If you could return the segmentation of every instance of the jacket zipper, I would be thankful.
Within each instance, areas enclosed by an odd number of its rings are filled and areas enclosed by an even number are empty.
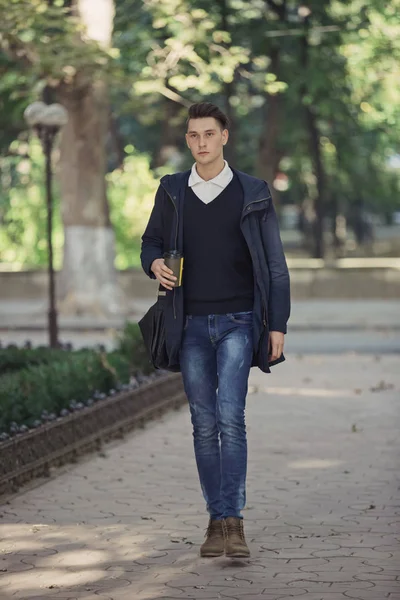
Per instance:
[[[162,186],[163,188],[173,204],[176,214],[177,220],[175,238],[175,249],[177,250],[178,229],[178,220],[179,220],[177,208],[174,200],[172,197],[163,185]],[[174,319],[176,319],[175,295],[175,287],[173,290],[173,309]]]
[[[175,238],[175,248],[177,251],[177,246],[178,228],[178,213],[176,205],[174,200],[172,197],[163,185],[161,184],[163,188],[173,204],[177,217],[176,231]]]
[[[265,328],[267,327],[266,310],[265,306],[263,304],[263,323]]]

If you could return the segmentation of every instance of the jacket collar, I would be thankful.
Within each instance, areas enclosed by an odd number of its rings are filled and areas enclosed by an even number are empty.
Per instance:
[[[242,186],[244,193],[244,206],[256,201],[270,198],[271,194],[267,184],[265,181],[237,170],[231,167],[233,172],[236,174]],[[186,187],[191,173],[191,169],[186,171],[162,177],[160,182],[172,199],[176,200],[181,198]]]
[[[270,198],[271,194],[268,186],[266,182],[260,179],[249,175],[245,173],[232,168],[233,172],[236,174],[240,181],[244,192],[244,206],[246,206],[252,202]]]
[[[189,177],[191,173],[191,169],[183,172],[179,172],[175,174],[166,175],[160,179],[160,183],[171,197],[174,200],[181,196],[183,190],[185,190],[188,183]]]

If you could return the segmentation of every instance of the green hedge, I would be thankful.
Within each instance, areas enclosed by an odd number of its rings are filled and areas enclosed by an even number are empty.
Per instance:
[[[85,349],[76,351],[54,350],[48,348],[24,349],[13,347],[0,349],[0,432],[8,432],[12,423],[32,427],[36,421],[43,418],[43,413],[58,415],[64,409],[69,409],[72,401],[86,403],[96,392],[105,394],[123,384],[127,384],[132,376],[148,375],[154,372],[144,348],[139,328],[136,323],[128,323],[119,337],[116,350],[112,352],[105,352]]]
[[[118,338],[117,351],[127,358],[134,366],[139,368],[140,372],[146,375],[154,372],[154,369],[150,362],[146,349],[144,345],[139,327],[137,323],[127,322],[124,329],[120,334]]]
[[[40,419],[43,411],[59,413],[63,408],[67,408],[72,400],[83,402],[89,399],[96,391],[106,393],[120,382],[128,383],[130,369],[128,361],[123,356],[99,354],[88,352],[64,356],[66,360],[26,368],[19,371],[3,375],[0,379],[0,431],[7,431],[13,421],[31,427],[36,419]]]
[[[0,348],[0,376],[6,373],[24,368],[41,364],[45,364],[65,359],[66,350],[57,350],[46,347],[42,347],[34,349],[19,348],[14,346],[5,348]]]

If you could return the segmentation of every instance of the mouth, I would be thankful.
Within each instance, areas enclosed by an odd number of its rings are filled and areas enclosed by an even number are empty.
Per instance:
[[[198,154],[201,156],[207,155],[209,153],[207,152],[199,152]]]

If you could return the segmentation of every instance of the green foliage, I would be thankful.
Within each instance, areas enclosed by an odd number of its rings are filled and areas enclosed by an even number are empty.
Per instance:
[[[118,339],[117,351],[129,360],[131,360],[134,356],[135,364],[139,366],[141,371],[145,374],[149,374],[154,371],[153,367],[151,366],[147,352],[143,342],[140,330],[137,323],[127,322]]]
[[[260,174],[259,149],[275,125],[279,130],[273,149],[277,156],[277,170],[288,175],[289,187],[279,195],[282,203],[313,204],[318,189],[310,148],[310,134],[307,128],[304,107],[309,106],[315,116],[324,171],[326,212],[337,206],[344,214],[357,204],[386,216],[399,207],[400,171],[392,167],[390,161],[397,153],[400,134],[400,49],[399,0],[383,3],[379,0],[310,0],[307,5],[311,12],[306,22],[299,14],[299,4],[291,1],[225,0],[212,5],[204,0],[115,0],[113,47],[109,52],[87,39],[79,21],[70,11],[71,2],[56,0],[51,7],[45,0],[0,0],[0,12],[5,15],[0,24],[0,147],[0,261],[12,263],[14,268],[46,264],[45,219],[42,160],[39,149],[34,145],[29,147],[30,171],[26,172],[27,153],[9,145],[13,139],[24,139],[22,113],[27,101],[36,96],[45,82],[55,87],[102,77],[112,81],[111,99],[125,164],[108,175],[111,216],[116,232],[118,269],[139,265],[140,237],[149,214],[160,174],[154,167],[166,163],[169,170],[187,168],[192,160],[185,145],[184,132],[188,104],[205,99],[218,103],[231,116],[235,150],[234,166],[254,174]],[[63,238],[58,208],[55,225],[56,264],[60,267]],[[163,146],[178,149],[169,164],[158,156]],[[271,101],[279,97],[280,118],[272,124]],[[304,60],[304,35],[308,45],[308,59]]]
[[[104,76],[113,53],[103,50],[99,45],[88,38],[80,20],[71,10],[69,1],[59,0],[53,5],[45,0],[0,0],[0,45],[8,56],[17,60],[25,67],[33,71],[38,78],[51,80],[53,85],[65,81],[69,81],[77,75],[88,77]]]
[[[35,89],[35,78],[31,72],[23,72],[16,63],[4,54],[0,52],[0,155],[7,151],[12,143],[22,132],[25,126],[21,118],[22,113],[29,99],[34,99]]]
[[[38,139],[33,139],[29,145],[25,142],[14,142],[10,148],[13,154],[5,157],[0,156],[0,262],[12,265],[13,269],[23,268],[44,267],[47,263],[47,240],[46,231],[47,221],[46,194],[43,181],[44,175],[44,160],[42,150]],[[54,190],[53,233],[54,261],[56,268],[60,268],[62,257],[63,235],[59,205],[59,197],[56,184]]]
[[[28,349],[16,347],[0,348],[0,376],[12,371],[16,371],[27,367],[42,364],[47,364],[62,360],[67,356],[64,350],[57,350],[46,347],[33,349]]]
[[[67,355],[62,361],[30,367],[0,377],[0,430],[7,430],[12,421],[31,425],[35,419],[39,418],[44,410],[58,412],[63,408],[68,406],[72,399],[79,401],[87,400],[95,391],[106,392],[116,385],[119,374],[107,365],[102,356],[93,352]]]
[[[120,64],[134,79],[130,100],[124,101],[123,112],[133,109],[142,131],[152,132],[146,139],[139,135],[141,147],[155,153],[167,130],[174,128],[182,132],[178,147],[184,156],[182,167],[190,164],[183,138],[186,109],[176,110],[157,138],[152,128],[154,121],[165,122],[169,117],[167,98],[183,106],[206,98],[229,110],[234,120],[237,166],[257,174],[257,155],[264,123],[269,117],[269,99],[279,94],[281,118],[276,151],[282,157],[279,169],[289,176],[289,190],[281,194],[282,202],[303,202],[305,193],[311,200],[316,195],[316,182],[310,155],[309,136],[302,106],[307,103],[317,117],[323,163],[328,176],[326,182],[326,198],[329,203],[336,195],[341,209],[361,200],[363,205],[378,213],[393,210],[399,206],[399,173],[388,167],[388,158],[396,153],[399,134],[399,86],[393,85],[394,78],[399,76],[399,0],[383,4],[376,0],[343,2],[339,0],[312,1],[307,4],[311,11],[307,26],[310,58],[306,67],[302,62],[302,40],[306,30],[295,3],[225,0],[211,10],[206,1],[175,0],[148,1],[145,5],[132,0],[117,0],[114,42],[120,52]],[[279,52],[278,73],[271,71],[272,55]],[[302,88],[307,81],[307,96],[303,98]],[[139,40],[133,54],[132,40]],[[134,15],[132,20],[126,21],[126,14]]]
[[[194,94],[214,94],[219,92],[224,82],[232,81],[235,69],[239,64],[248,62],[248,49],[232,45],[228,51],[226,45],[230,43],[230,35],[221,29],[221,18],[218,11],[208,11],[187,0],[178,0],[174,2],[168,0],[150,1],[144,7],[133,0],[123,0],[116,3],[115,43],[120,52],[120,59],[123,67],[135,73],[136,77],[133,86],[135,96],[150,95],[150,102],[158,102],[159,94],[167,94],[173,90],[178,94],[188,92]],[[135,60],[131,61],[132,39],[139,40],[138,49],[135,45]],[[132,13],[138,18],[127,21],[125,16]]]
[[[85,402],[96,392],[106,393],[120,383],[127,383],[132,375],[149,374],[154,372],[145,350],[138,325],[130,322],[119,336],[117,349],[108,353],[82,349],[77,351],[55,350],[48,348],[29,349],[13,348],[0,349],[0,431],[7,431],[13,421],[31,426],[35,420],[40,418],[43,411],[59,413],[63,408],[67,408],[72,401]]]
[[[11,265],[13,269],[43,267],[47,266],[46,209],[45,191],[43,183],[43,156],[39,141],[33,140],[29,146],[24,142],[14,144],[16,156],[0,158],[0,180],[2,184],[0,191],[0,262]],[[121,269],[140,266],[139,256],[140,239],[154,203],[154,195],[159,183],[159,178],[165,171],[159,169],[156,173],[150,169],[149,157],[136,151],[131,145],[126,148],[127,156],[122,169],[116,169],[108,174],[108,190],[111,218],[116,236],[116,266]],[[63,234],[60,211],[60,201],[57,186],[54,185],[53,239],[55,267],[60,269],[62,262]],[[29,147],[30,160],[21,157],[21,153],[26,153]]]
[[[124,162],[123,169],[117,169],[108,175],[108,194],[112,221],[116,236],[116,266],[121,269],[140,265],[139,252],[141,240],[140,239],[145,227],[154,203],[154,196],[159,183],[159,177],[163,172],[158,170],[158,176],[150,168],[148,155],[138,153],[131,145],[125,148],[128,155]]]

